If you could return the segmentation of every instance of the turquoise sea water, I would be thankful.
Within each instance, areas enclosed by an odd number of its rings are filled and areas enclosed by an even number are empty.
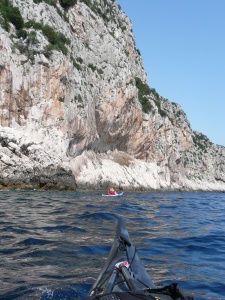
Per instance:
[[[118,218],[124,215],[131,239],[136,245],[139,256],[155,284],[160,286],[175,282],[188,294],[199,300],[208,299],[225,299],[225,201],[225,193],[155,192],[143,192],[137,193],[125,192],[122,197],[101,197],[102,191],[58,192],[19,191],[0,191],[0,252],[1,258],[0,299],[18,299],[63,300],[80,299],[86,296],[88,291],[95,280],[108,255],[113,241]]]

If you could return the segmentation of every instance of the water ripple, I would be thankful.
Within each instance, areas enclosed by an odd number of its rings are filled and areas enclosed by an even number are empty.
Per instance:
[[[137,193],[125,192],[123,197],[116,199],[108,197],[101,197],[102,191],[55,192],[21,191],[0,191],[0,223],[1,285],[0,298],[7,300],[15,299],[20,300],[68,300],[84,298],[95,280],[109,253],[113,240],[117,221],[120,216],[124,216],[127,221],[127,227],[133,241],[136,245],[140,257],[147,270],[155,283],[160,286],[178,281],[179,285],[197,300],[225,299],[224,295],[225,285],[225,238],[224,234],[225,220],[225,193],[199,193],[177,192],[163,193],[149,192]]]

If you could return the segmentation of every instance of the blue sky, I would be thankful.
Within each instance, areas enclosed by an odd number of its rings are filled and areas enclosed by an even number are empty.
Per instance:
[[[155,88],[158,93],[165,98],[180,105],[186,114],[191,125],[192,130],[196,130],[206,135],[213,143],[225,146],[225,0],[117,0],[117,2],[125,13],[131,20],[136,43],[136,47],[140,50],[144,63],[145,70],[148,76],[148,83],[151,88]]]

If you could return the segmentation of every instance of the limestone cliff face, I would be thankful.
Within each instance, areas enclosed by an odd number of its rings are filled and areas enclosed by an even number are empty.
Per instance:
[[[42,0],[10,0],[13,7],[18,9],[25,23],[18,29],[14,21],[5,27],[4,15],[0,16],[0,176],[0,188],[25,188],[62,189],[91,188],[98,189],[122,185],[125,189],[210,190],[218,190],[225,191],[225,148],[211,143],[205,136],[192,130],[184,112],[180,106],[159,96],[154,89],[150,89],[147,84],[147,79],[140,53],[136,48],[131,23],[114,0],[76,0],[73,5],[63,9],[60,0],[51,5]]]

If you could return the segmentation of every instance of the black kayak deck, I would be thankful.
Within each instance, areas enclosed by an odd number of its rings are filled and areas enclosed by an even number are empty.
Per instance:
[[[151,299],[164,300],[179,300],[184,299],[191,300],[194,298],[184,296],[176,283],[170,285],[162,288],[156,288],[149,275],[139,259],[136,249],[131,240],[128,232],[126,228],[125,218],[119,218],[117,226],[116,233],[113,244],[106,262],[97,279],[85,299],[120,300]]]
[[[123,278],[124,277],[119,270],[116,270],[116,264],[123,262],[127,262],[129,265],[130,276],[136,290],[142,290],[148,288],[154,288],[155,286],[147,272],[143,266],[137,254],[136,247],[132,243],[128,232],[126,228],[125,219],[121,217],[118,222],[114,242],[106,262],[95,283],[89,292],[89,295],[97,294],[103,292],[107,289],[107,284],[111,284],[108,281],[113,271],[118,271],[114,285],[112,291],[122,292],[125,291],[129,291],[131,288]]]

